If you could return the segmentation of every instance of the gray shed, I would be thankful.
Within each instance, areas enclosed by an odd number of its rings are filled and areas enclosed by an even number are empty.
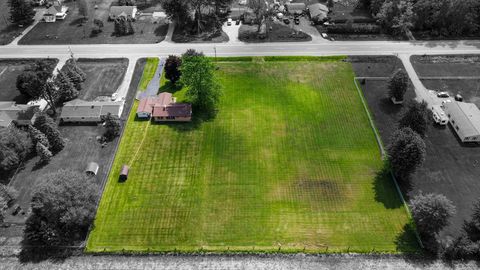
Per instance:
[[[99,165],[98,164],[94,162],[90,162],[87,167],[86,172],[87,175],[90,176],[96,176],[97,174],[99,169]]]

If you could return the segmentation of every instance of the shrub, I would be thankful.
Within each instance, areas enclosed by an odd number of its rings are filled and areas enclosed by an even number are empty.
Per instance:
[[[104,119],[105,121],[105,129],[104,136],[107,140],[112,141],[112,140],[120,135],[120,131],[121,127],[119,119],[114,117],[109,113],[108,114]]]
[[[170,80],[172,84],[176,84],[176,82],[180,79],[181,75],[180,66],[181,68],[182,61],[180,57],[172,55],[170,55],[167,59],[165,65],[165,77],[169,80]]]
[[[331,34],[380,34],[381,32],[381,27],[375,24],[334,24],[336,25],[331,25],[327,27],[327,32]]]
[[[50,150],[44,145],[38,142],[36,145],[36,151],[39,158],[38,164],[48,164],[50,161],[52,157],[52,154]]]

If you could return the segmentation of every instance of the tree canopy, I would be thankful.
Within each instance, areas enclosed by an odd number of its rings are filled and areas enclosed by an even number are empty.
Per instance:
[[[190,102],[192,102],[194,108],[205,113],[214,113],[217,107],[221,94],[221,90],[215,79],[214,72],[215,68],[211,60],[203,56],[184,56],[182,60],[182,69],[181,67],[182,76],[181,80],[184,85],[188,87],[186,96]]]
[[[422,194],[422,193],[415,196],[410,202],[410,208],[418,230],[419,230],[420,234],[427,238],[434,238],[443,228],[449,224],[449,219],[456,213],[456,209],[452,202],[443,195],[430,193],[431,194]]]
[[[30,244],[51,246],[71,243],[84,238],[94,218],[96,203],[99,197],[99,192],[98,185],[94,179],[89,178],[85,175],[77,172],[66,170],[59,170],[57,172],[45,175],[41,179],[33,196],[31,204],[32,214],[27,220],[25,232],[25,238]]]
[[[426,154],[426,147],[424,142],[420,136],[410,128],[406,127],[407,128],[402,128],[393,133],[390,140],[391,141],[387,149],[391,166],[395,176],[402,180],[408,180],[409,176],[420,166],[423,164]]]
[[[399,128],[409,127],[410,128],[422,137],[425,137],[428,125],[428,119],[429,111],[427,107],[427,103],[425,102],[419,103],[415,101],[410,103],[407,110],[399,121]]]
[[[28,25],[32,23],[33,23],[35,14],[33,7],[31,2],[27,0],[8,0],[9,5],[10,9],[10,18],[13,23],[20,25]]]
[[[395,98],[396,101],[403,101],[404,97],[405,94],[408,88],[409,82],[409,78],[407,73],[402,69],[398,69],[392,76],[389,81],[388,83],[389,95],[391,98]]]
[[[170,55],[167,59],[165,63],[165,77],[174,85],[180,80],[181,74],[180,68],[182,63],[182,61],[180,57],[172,55]]]

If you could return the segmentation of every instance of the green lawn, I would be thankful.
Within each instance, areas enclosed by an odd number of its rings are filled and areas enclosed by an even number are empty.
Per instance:
[[[390,178],[381,175],[383,162],[365,111],[353,82],[354,75],[350,64],[342,61],[314,59],[290,62],[273,59],[266,61],[254,57],[253,61],[219,62],[218,79],[225,91],[215,120],[198,124],[153,125],[144,121],[135,121],[135,103],[98,210],[94,229],[89,236],[87,247],[88,252],[149,251],[223,251],[340,252],[344,251],[369,252],[393,252],[414,251],[417,247],[413,233],[404,233],[404,227],[410,221]],[[119,171],[123,163],[131,166],[129,180],[123,184],[118,182]],[[151,65],[156,65],[156,61],[150,61],[146,68],[148,74],[152,74]],[[174,94],[181,97],[185,94],[182,90]]]

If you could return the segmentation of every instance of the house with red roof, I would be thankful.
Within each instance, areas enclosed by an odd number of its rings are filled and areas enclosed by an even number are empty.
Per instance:
[[[137,109],[137,117],[140,119],[152,119],[156,122],[187,122],[191,121],[192,112],[192,108],[191,104],[185,103],[176,103],[176,99],[172,95],[171,93],[164,92],[155,97],[148,97],[141,99],[139,105]]]

